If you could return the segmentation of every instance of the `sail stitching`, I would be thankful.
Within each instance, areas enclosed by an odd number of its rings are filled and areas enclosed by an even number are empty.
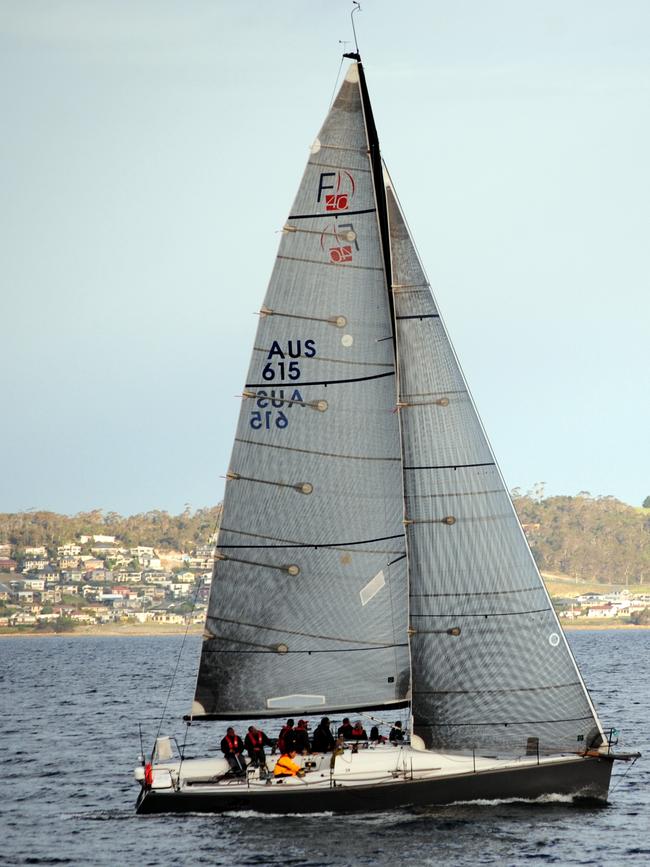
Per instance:
[[[484,462],[480,463],[457,464],[453,465],[433,465],[411,466],[404,466],[403,470],[421,470],[430,469],[434,470],[441,469],[451,469],[455,470],[463,468],[471,468],[478,467],[495,466],[495,462]]]
[[[305,382],[295,381],[286,381],[274,382],[274,386],[278,387],[283,386],[291,386],[295,387],[317,385],[321,385],[325,386],[375,380],[390,376],[394,376],[394,370],[387,372],[368,376],[349,378],[337,380],[324,380],[324,379]],[[247,388],[267,387],[269,382],[261,383],[246,383]]]
[[[510,518],[513,516],[509,513],[497,513],[481,516],[444,516],[441,518],[430,518],[410,519],[406,518],[403,523],[408,525],[417,524],[433,524],[440,523],[448,525],[452,525],[459,522],[466,523],[485,523],[506,518]],[[449,519],[453,517],[454,521]]]
[[[481,491],[455,492],[431,494],[406,494],[406,499],[417,499],[419,500],[426,499],[457,497],[466,497],[485,496],[491,494],[496,494],[508,496],[506,492],[500,489],[491,489],[489,490]]]
[[[318,167],[333,168],[339,171],[345,171],[347,170],[355,173],[362,173],[371,174],[371,170],[367,168],[363,168],[358,166],[342,166],[312,161],[310,159],[309,165],[313,167]]]
[[[500,689],[478,690],[415,690],[413,694],[426,695],[487,694],[495,694],[521,692],[529,692],[544,691],[572,687],[579,684],[579,681],[572,681],[572,682],[533,687],[510,688]]]
[[[446,617],[450,618],[465,617],[497,617],[516,616],[529,614],[546,612],[553,609],[546,607],[545,608],[522,611],[469,613],[447,613],[425,614],[412,614],[411,618],[437,618]]]
[[[399,462],[401,457],[391,457],[355,455],[348,455],[336,453],[329,453],[316,450],[311,450],[250,440],[237,437],[235,441],[250,445],[260,446],[285,451],[307,454],[311,454],[330,458],[350,460],[376,461],[391,462]]]
[[[430,728],[441,727],[469,727],[473,726],[482,727],[486,726],[496,728],[497,726],[516,725],[526,725],[545,724],[567,722],[578,722],[593,718],[592,715],[571,718],[532,720],[517,720],[482,722],[455,722],[435,723],[418,721],[418,727],[426,727]]]
[[[305,219],[324,218],[328,218],[340,216],[346,216],[368,214],[377,212],[375,208],[367,208],[369,209],[352,210],[330,211],[321,213],[311,214],[289,215],[287,219],[290,220]]]
[[[482,591],[451,593],[440,593],[409,594],[413,598],[427,598],[464,597],[503,595],[518,593],[537,591],[541,590],[540,586],[537,585],[524,588],[514,588],[506,590],[492,591]]]
[[[356,265],[348,263],[327,261],[323,260],[317,260],[300,257],[296,257],[278,254],[277,259],[289,261],[293,261],[322,266],[339,268],[379,272],[383,272],[383,268],[374,266]]]
[[[370,544],[378,542],[404,538],[403,534],[396,534],[396,535],[356,541],[351,541],[331,543],[324,542],[308,543],[295,543],[288,540],[277,539],[288,544],[264,546],[244,545],[235,545],[219,544],[218,548],[249,548],[258,547],[281,548],[331,548],[345,550],[351,546]],[[219,532],[226,532],[256,538],[265,538],[272,539],[277,538],[259,534],[251,533],[246,531],[227,528],[222,526]],[[356,552],[356,553],[379,554],[392,554],[401,552],[388,550],[388,551],[381,550],[381,551]]]
[[[346,643],[367,645],[369,647],[392,647],[396,645],[379,642],[337,636],[333,636],[290,629],[283,627],[270,626],[266,624],[255,624],[237,620],[220,617],[211,616],[210,620],[216,621],[233,625],[248,627],[254,629],[264,631],[277,632],[288,635]],[[238,641],[235,639],[223,639],[235,642]]]

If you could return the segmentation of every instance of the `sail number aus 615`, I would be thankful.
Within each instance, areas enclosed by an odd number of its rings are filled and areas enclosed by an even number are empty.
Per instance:
[[[314,339],[298,340],[289,339],[285,342],[273,341],[262,370],[262,378],[266,381],[271,382],[276,380],[281,381],[289,380],[296,381],[300,379],[301,372],[299,359],[316,357],[316,347]]]
[[[258,409],[252,412],[249,421],[250,427],[256,430],[264,429],[269,430],[273,428],[283,429],[288,426],[289,420],[284,410],[289,410],[296,405],[304,408],[304,402],[300,391],[296,388],[286,399],[284,389],[277,390],[273,389],[269,392],[261,390],[257,392],[255,403]]]

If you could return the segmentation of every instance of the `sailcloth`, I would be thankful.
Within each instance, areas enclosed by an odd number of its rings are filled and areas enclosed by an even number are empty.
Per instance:
[[[407,640],[407,599],[399,422],[395,409],[395,370],[392,325],[358,70],[353,63],[316,140],[286,225],[260,316],[231,459],[192,716],[235,719],[405,704],[410,680]]]
[[[399,207],[390,179],[386,180],[398,362],[398,403],[402,434],[405,511],[409,577],[414,729],[429,747],[459,749],[477,748],[519,754],[524,750],[553,753],[583,749],[599,738],[600,726],[528,546],[468,390]]]

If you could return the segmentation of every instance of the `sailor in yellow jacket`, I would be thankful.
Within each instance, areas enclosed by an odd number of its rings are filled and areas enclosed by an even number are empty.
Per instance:
[[[276,762],[274,769],[274,777],[280,777],[297,776],[301,777],[304,776],[304,770],[296,763],[293,760],[297,754],[296,750],[289,750],[281,755]]]

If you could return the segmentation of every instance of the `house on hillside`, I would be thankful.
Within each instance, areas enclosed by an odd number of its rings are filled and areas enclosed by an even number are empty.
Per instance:
[[[24,559],[22,563],[22,572],[35,572],[43,570],[49,565],[49,561],[47,557],[37,556],[29,556]]]
[[[590,606],[587,610],[586,616],[589,618],[610,618],[618,616],[618,607],[612,603],[605,603],[603,604]]]
[[[17,568],[17,562],[9,557],[0,557],[0,572],[15,572]]]
[[[57,556],[60,558],[78,558],[81,553],[81,546],[73,542],[69,542],[57,547]]]
[[[45,546],[25,546],[24,550],[26,556],[45,557],[47,552]]]

